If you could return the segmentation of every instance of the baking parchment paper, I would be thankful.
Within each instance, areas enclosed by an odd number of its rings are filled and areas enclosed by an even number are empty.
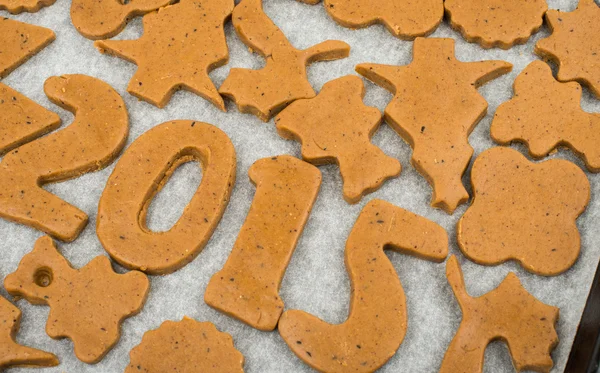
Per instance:
[[[178,92],[164,110],[138,100],[124,91],[137,66],[117,58],[101,55],[90,41],[79,35],[71,24],[69,15],[70,1],[59,0],[56,4],[37,13],[14,16],[0,10],[0,15],[51,28],[57,33],[57,40],[2,81],[60,115],[66,127],[72,120],[72,114],[50,103],[43,92],[43,83],[49,76],[78,73],[90,75],[108,82],[123,96],[129,111],[131,129],[129,143],[154,126],[172,119],[192,119],[215,124],[230,136],[238,153],[237,179],[231,200],[220,224],[203,252],[190,264],[173,274],[163,277],[153,277],[150,295],[142,313],[123,322],[121,339],[113,350],[97,365],[86,365],[75,358],[70,340],[53,341],[44,332],[49,307],[31,305],[23,300],[16,303],[23,311],[23,321],[18,340],[22,343],[56,353],[62,362],[59,367],[36,370],[40,372],[122,372],[128,363],[130,350],[140,342],[144,332],[157,328],[164,320],[179,320],[185,315],[201,321],[212,321],[220,330],[232,334],[236,346],[246,358],[245,370],[249,373],[312,372],[287,347],[277,332],[259,332],[210,308],[202,300],[208,280],[227,259],[251,203],[255,189],[248,180],[247,170],[257,159],[282,154],[300,155],[300,144],[279,138],[272,121],[266,124],[251,115],[240,114],[230,101],[226,114],[192,93]],[[362,207],[373,198],[383,199],[435,221],[449,232],[451,254],[457,254],[464,270],[468,290],[476,297],[494,289],[510,271],[516,272],[527,290],[543,302],[560,308],[560,318],[557,326],[560,343],[552,355],[555,365],[553,372],[563,372],[600,255],[598,220],[600,216],[600,176],[587,173],[592,186],[592,198],[587,210],[578,220],[582,241],[581,255],[575,265],[563,275],[547,278],[529,274],[512,262],[494,267],[479,266],[466,260],[456,246],[455,225],[468,206],[463,205],[451,216],[430,207],[431,188],[409,163],[411,148],[385,123],[372,141],[403,164],[402,174],[356,205],[349,205],[342,199],[340,170],[335,166],[322,166],[323,182],[317,201],[281,286],[281,294],[287,308],[305,310],[331,323],[340,323],[348,317],[350,286],[343,260],[345,241]],[[445,277],[445,265],[432,263],[396,253],[388,253],[406,291],[409,323],[406,338],[397,353],[380,372],[436,372],[461,319],[461,313]],[[352,46],[351,57],[338,61],[317,63],[309,68],[309,81],[318,92],[326,81],[353,73],[355,65],[366,62],[404,65],[411,61],[412,43],[395,38],[379,25],[356,31],[343,28],[329,18],[322,5],[311,6],[291,0],[264,0],[264,9],[297,48],[306,48],[327,39],[340,39]],[[536,57],[533,52],[535,42],[549,34],[546,26],[526,44],[506,51],[498,49],[486,50],[465,41],[444,22],[432,36],[455,38],[457,58],[464,61],[502,59],[514,64],[513,72],[490,82],[479,90],[489,104],[488,114],[469,137],[476,154],[495,145],[488,136],[491,119],[498,105],[512,97],[512,83],[519,72]],[[71,244],[59,243],[61,251],[77,269],[99,255],[106,255],[95,234],[97,204],[113,165],[104,170],[45,188],[90,214],[89,224],[79,238]],[[180,167],[152,203],[147,220],[152,230],[168,230],[177,220],[201,180],[201,170],[197,163],[190,163]],[[31,251],[35,241],[43,233],[0,219],[0,279],[14,271],[23,255]],[[226,31],[230,52],[230,63],[210,74],[217,87],[221,84],[232,67],[261,68],[264,60],[249,52],[228,23]],[[494,342],[485,353],[485,372],[514,372],[505,344]],[[365,103],[383,110],[391,98],[389,93],[365,80],[367,91]],[[116,38],[123,39],[139,38],[143,30],[141,18],[137,18]],[[582,104],[585,111],[600,112],[600,103],[585,90]],[[577,0],[548,0],[549,7],[570,11],[576,7]],[[583,163],[570,152],[562,150],[552,156],[571,160],[583,168]],[[11,373],[30,371],[25,369],[10,369]],[[463,181],[470,184],[468,172]],[[525,154],[525,147],[514,146]],[[9,296],[2,287],[0,294]]]

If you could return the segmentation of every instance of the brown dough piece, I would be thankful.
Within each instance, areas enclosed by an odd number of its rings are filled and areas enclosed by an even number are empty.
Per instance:
[[[99,203],[97,226],[97,234],[103,246],[113,259],[129,269],[138,269],[150,274],[168,274],[181,268],[193,260],[205,246],[219,222],[226,207],[235,181],[236,161],[235,150],[228,136],[218,128],[209,124],[187,120],[167,122],[153,128],[135,140],[119,160],[108,181]],[[167,232],[152,232],[146,226],[146,215],[151,201],[167,182],[174,171],[182,164],[191,161],[198,161],[203,167],[202,182],[177,223]]]
[[[72,23],[80,34],[89,39],[95,40],[100,39],[108,39],[120,33],[131,19],[156,10],[173,2],[175,0],[133,0],[127,1],[105,0],[73,0],[71,6],[70,12]]]
[[[302,156],[304,160],[316,165],[335,163],[339,165],[344,185],[344,198],[349,203],[358,203],[364,195],[376,191],[387,180],[400,174],[401,168],[399,161],[387,155],[369,141],[379,127],[382,115],[378,109],[364,105],[362,100],[365,92],[362,80],[356,76],[345,76],[325,84],[319,94],[313,99],[299,100],[293,103],[275,118],[278,132],[282,137],[299,141],[302,145]]]
[[[592,0],[580,0],[577,9],[572,12],[562,12],[555,10],[549,10],[546,14],[546,20],[552,32],[551,36],[537,42],[535,49],[537,54],[558,64],[558,72],[557,77],[559,81],[571,81],[576,80],[587,86],[596,97],[600,99],[600,21],[600,7]]]
[[[112,54],[137,64],[140,67],[128,85],[128,92],[137,97],[161,108],[166,105],[175,91],[185,89],[199,95],[225,112],[224,102],[208,75],[210,71],[228,62],[228,51],[224,31],[224,22],[230,16],[234,6],[234,0],[213,0],[209,1],[183,0],[181,2],[145,16],[143,20],[145,33],[139,40],[111,40],[99,41],[95,43],[100,52]]]
[[[11,72],[47,46],[55,39],[55,35],[52,30],[38,26],[28,24],[2,17],[0,17],[0,79],[4,78]]]
[[[6,368],[17,366],[40,367],[46,367],[55,366],[59,364],[57,357],[53,354],[32,348],[23,346],[18,344],[15,339],[20,327],[21,317],[21,311],[7,300],[0,296],[0,371]]]
[[[507,343],[514,367],[519,372],[531,370],[546,373],[550,372],[553,362],[550,353],[558,343],[558,339],[555,326],[559,316],[559,309],[542,303],[525,290],[516,275],[511,272],[496,289],[482,296],[474,298],[467,293],[461,268],[455,256],[451,256],[447,263],[446,272],[448,280],[457,299],[463,315],[461,324],[447,351],[439,373],[475,373],[483,371],[484,355],[487,345],[495,340],[501,340]]]
[[[220,331],[210,322],[199,322],[185,316],[181,322],[166,321],[157,329],[146,332],[143,337],[141,344],[135,347],[130,353],[130,363],[124,373],[163,373],[169,371],[175,371],[179,373],[209,372],[214,373],[243,373],[244,357],[234,346],[232,337],[228,334]]]
[[[125,319],[138,313],[144,305],[150,286],[148,278],[142,273],[136,271],[121,275],[114,272],[109,259],[104,256],[98,256],[79,270],[72,268],[69,262],[60,254],[51,238],[46,235],[37,240],[32,252],[24,256],[15,272],[7,276],[3,284],[11,295],[25,298],[33,304],[50,306],[50,311],[45,329],[49,336],[56,339],[65,337],[73,340],[75,355],[83,362],[92,364],[98,362],[110,351],[120,338],[121,323]]]
[[[61,121],[58,115],[46,109],[4,84],[0,83],[0,156],[57,128],[60,126]]]
[[[413,60],[408,66],[399,66],[372,64],[361,64],[356,67],[357,72],[393,93],[394,97],[385,110],[385,120],[413,149],[411,163],[427,180],[433,187],[432,206],[444,209],[447,213],[453,213],[457,206],[467,201],[469,196],[462,183],[462,177],[474,152],[468,141],[468,136],[480,120],[486,115],[487,101],[478,93],[476,88],[512,70],[512,65],[503,61],[460,62],[456,59],[454,53],[454,40],[445,38],[417,38],[414,43]]]
[[[554,149],[562,145],[567,146],[583,158],[588,169],[593,172],[600,172],[600,114],[594,114],[583,111],[580,105],[582,90],[577,82],[561,83],[556,81],[549,66],[541,61],[534,61],[516,78],[514,85],[515,96],[498,107],[491,126],[491,137],[500,144],[508,144],[514,141],[526,143],[528,147],[530,155],[538,159],[546,156]]]
[[[235,101],[241,112],[254,114],[262,120],[266,122],[293,101],[304,98],[311,98],[316,95],[307,78],[306,67],[313,62],[327,60],[333,60],[348,57],[350,49],[349,45],[341,41],[329,40],[304,50],[299,50],[293,47],[281,31],[263,11],[262,6],[262,0],[243,0],[234,8],[232,21],[238,35],[247,46],[261,55],[266,59],[266,66],[259,70],[232,68],[229,75],[218,90],[221,94]]]
[[[460,220],[457,227],[459,247],[470,260],[483,265],[496,265],[509,260],[517,260],[528,272],[548,276],[557,275],[569,269],[578,258],[580,249],[580,237],[576,224],[577,217],[585,210],[590,198],[590,184],[584,172],[574,164],[565,160],[550,160],[538,164],[530,162],[516,150],[498,147],[485,151],[475,160],[471,175],[474,196],[472,204]]]
[[[352,286],[349,317],[347,321],[338,325],[331,325],[306,312],[296,310],[286,311],[280,320],[278,329],[285,342],[300,359],[318,371],[331,373],[360,372],[373,372],[386,363],[396,352],[403,340],[407,326],[406,303],[403,289],[394,267],[383,251],[387,249],[441,263],[448,255],[448,237],[444,229],[431,221],[381,200],[373,200],[365,206],[347,240],[345,252],[345,261]]]
[[[0,0],[0,10],[5,10],[12,14],[18,14],[24,12],[34,13],[38,11],[43,7],[52,6],[57,0]]]
[[[0,217],[36,228],[64,241],[73,241],[87,224],[88,218],[87,214],[40,187],[48,183],[68,180],[108,166],[117,156],[125,144],[129,132],[127,111],[123,101],[119,94],[103,81],[84,75],[66,75],[58,77],[51,77],[45,82],[44,90],[52,102],[76,114],[73,123],[66,128],[21,146],[7,154],[0,164]]]
[[[452,27],[460,32],[468,42],[477,43],[484,48],[490,48],[499,47],[503,49],[509,49],[516,44],[524,44],[535,33],[540,29],[543,23],[543,18],[548,8],[546,0],[476,0],[444,0],[444,7]]]
[[[321,184],[321,172],[315,167],[292,156],[281,156],[262,159],[253,164],[248,173],[251,181],[256,187],[256,193],[252,205],[225,266],[211,278],[204,296],[205,302],[210,306],[259,330],[270,331],[275,329],[285,305],[279,296],[279,287],[295,248],[310,214]]]

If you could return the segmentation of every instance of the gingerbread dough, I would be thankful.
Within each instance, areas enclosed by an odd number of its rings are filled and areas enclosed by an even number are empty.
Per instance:
[[[174,0],[72,0],[70,12],[72,23],[80,34],[89,39],[95,40],[100,39],[108,39],[120,33],[131,19],[156,10],[173,2]]]
[[[457,299],[463,314],[459,328],[447,351],[439,373],[472,373],[483,372],[484,355],[487,345],[494,340],[501,340],[507,343],[514,366],[518,372],[534,370],[538,372],[549,373],[553,365],[550,353],[558,343],[555,325],[559,316],[559,309],[542,303],[525,290],[516,275],[512,271],[496,289],[482,296],[474,298],[467,293],[461,269],[454,255],[447,262],[446,272],[448,280]]]
[[[549,10],[546,14],[546,20],[552,32],[551,36],[537,42],[535,52],[541,56],[558,64],[558,72],[557,77],[559,81],[569,81],[576,80],[587,86],[596,97],[600,99],[600,36],[600,6],[596,5],[594,0],[580,0],[577,10],[570,12],[562,12],[555,10]]]
[[[124,373],[161,373],[172,371],[183,373],[203,372],[218,373],[243,373],[244,357],[234,346],[232,337],[228,334],[221,332],[210,322],[199,322],[184,316],[182,321],[177,322],[171,321],[165,321],[159,328],[145,333],[140,344],[133,349],[130,354],[130,363]]]
[[[234,8],[232,20],[237,33],[244,43],[266,59],[266,66],[259,70],[255,70],[236,68],[231,69],[230,74],[220,87],[219,92],[235,101],[241,112],[254,114],[266,122],[289,104],[298,99],[315,97],[315,93],[307,78],[306,67],[313,62],[325,60],[334,60],[347,57],[350,49],[349,45],[341,41],[329,40],[305,50],[299,50],[293,47],[281,31],[263,11],[262,6],[262,0],[244,0]]]
[[[23,257],[16,272],[7,276],[3,284],[11,295],[26,298],[30,303],[49,305],[50,311],[45,329],[49,336],[56,339],[65,337],[72,340],[77,358],[86,363],[97,363],[110,351],[120,338],[120,328],[123,320],[138,313],[144,305],[150,286],[148,278],[140,272],[130,272],[122,275],[114,272],[109,259],[104,256],[98,256],[84,267],[78,270],[71,267],[70,263],[60,254],[51,238],[46,235],[37,240],[32,252]]]
[[[19,345],[15,340],[16,335],[19,331],[21,318],[21,311],[7,300],[0,296],[0,371],[6,368],[15,366],[44,367],[55,366],[59,364],[57,357],[53,354],[32,348]]]
[[[209,1],[183,0],[181,2],[144,16],[144,34],[139,40],[113,40],[99,41],[95,43],[100,52],[113,54],[137,64],[140,67],[128,85],[128,92],[137,97],[161,108],[167,104],[174,92],[182,88],[199,95],[225,111],[224,101],[208,76],[210,71],[228,62],[228,51],[224,31],[224,22],[230,16],[234,6],[234,0],[213,0]]]
[[[150,274],[168,274],[184,266],[194,259],[205,246],[219,222],[226,207],[235,181],[236,159],[234,147],[227,135],[216,127],[205,123],[187,120],[167,122],[153,128],[134,141],[121,157],[109,179],[99,202],[97,226],[97,234],[103,246],[112,258],[127,268],[140,270]],[[171,174],[182,164],[195,160],[202,164],[203,171],[202,182],[177,223],[168,232],[152,232],[146,226],[146,217],[149,206],[153,198],[169,180]]]
[[[299,141],[302,145],[302,157],[309,162],[318,165],[336,162],[339,166],[344,183],[344,199],[350,203],[358,203],[364,195],[379,189],[386,180],[399,175],[401,170],[399,161],[390,157],[369,141],[379,127],[382,115],[378,109],[364,105],[362,100],[365,92],[362,80],[355,76],[345,76],[325,84],[318,96],[312,99],[300,100],[293,103],[275,118],[278,132],[282,137]]]
[[[0,83],[0,157],[7,152],[35,139],[55,129],[60,126],[61,121],[58,115],[46,109],[4,84]]]
[[[340,325],[331,325],[305,312],[297,310],[286,311],[281,318],[278,327],[281,336],[295,354],[306,363],[318,371],[331,373],[360,372],[373,372],[387,362],[397,351],[406,333],[407,321],[405,296],[399,279],[384,250],[389,249],[436,262],[442,262],[448,254],[448,237],[444,229],[431,221],[381,200],[373,200],[363,209],[346,243],[345,260],[352,287],[349,319]]]
[[[266,331],[275,330],[285,304],[279,296],[279,287],[300,236],[303,230],[319,191],[321,180],[321,172],[315,167],[292,156],[281,156],[258,160],[249,170],[249,176],[252,183],[256,185],[256,192],[253,202],[230,255],[223,269],[215,274],[209,282],[204,298],[208,305],[257,329]]]
[[[55,35],[53,31],[49,29],[24,23],[6,18],[0,17],[0,79],[5,77],[15,69],[55,40]]]
[[[371,64],[361,64],[356,67],[357,72],[393,93],[395,96],[385,110],[385,119],[413,148],[411,163],[433,186],[432,206],[441,208],[452,214],[457,206],[467,201],[469,196],[462,183],[462,177],[474,152],[468,141],[468,137],[477,123],[486,115],[487,103],[479,94],[476,88],[512,70],[512,65],[503,61],[460,62],[454,57],[454,40],[441,38],[417,38],[414,43],[413,60],[408,66],[398,66]]]
[[[509,148],[492,148],[481,154],[474,163],[471,175],[474,196],[472,204],[460,220],[457,227],[459,245],[463,253],[471,260],[484,265],[496,265],[509,260],[516,260],[528,271],[541,275],[558,275],[571,267],[579,256],[580,246],[580,236],[576,224],[577,217],[585,210],[590,198],[590,184],[584,172],[573,163],[563,160],[551,160],[537,164],[529,161],[518,152]]]
[[[540,29],[543,23],[543,17],[548,8],[546,0],[476,0],[444,0],[444,6],[452,27],[460,32],[468,42],[476,42],[484,48],[500,47],[507,50],[516,44],[524,44],[535,33]]]
[[[546,156],[554,149],[562,145],[567,146],[583,158],[588,169],[593,172],[600,172],[600,114],[592,114],[583,111],[580,105],[582,91],[580,86],[577,82],[561,83],[556,81],[549,66],[541,61],[533,61],[517,78],[514,85],[515,94],[513,99],[500,105],[497,110],[491,126],[491,137],[500,144],[508,144],[513,141],[523,142],[527,144],[531,155],[536,158],[541,158]]]
[[[50,6],[54,4],[56,0],[0,0],[0,10],[5,10],[12,14],[18,14],[24,12],[34,13],[38,11],[43,7]]]
[[[112,162],[124,146],[128,135],[128,117],[125,105],[119,94],[103,81],[84,75],[66,75],[48,78],[44,86],[45,93],[54,103],[74,113],[75,118],[72,124],[64,129],[19,147],[6,155],[0,164],[0,217],[27,225],[43,231],[63,241],[73,241],[87,224],[87,214],[40,187],[46,183],[62,181],[74,178],[86,173],[102,169]]]

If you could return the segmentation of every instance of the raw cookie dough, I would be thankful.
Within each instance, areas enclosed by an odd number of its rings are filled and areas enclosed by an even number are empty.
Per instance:
[[[175,91],[185,89],[199,95],[224,111],[224,102],[208,75],[210,71],[228,62],[228,51],[224,31],[225,20],[230,16],[234,6],[234,0],[213,0],[209,1],[191,0],[181,0],[181,2],[147,15],[143,18],[144,34],[139,40],[111,40],[99,41],[94,44],[102,52],[118,56],[139,65],[138,70],[130,82],[127,91],[137,97],[161,108],[166,105]]]
[[[166,321],[157,329],[146,332],[143,337],[141,343],[130,351],[130,363],[124,373],[163,373],[167,372],[190,373],[201,372],[214,373],[243,373],[244,357],[234,346],[232,337],[228,334],[221,332],[210,322],[199,322],[184,316],[182,321],[177,322],[171,321]]]
[[[316,370],[329,373],[364,372],[373,372],[385,364],[396,352],[403,340],[407,326],[406,303],[403,289],[395,269],[383,250],[388,249],[415,256],[431,261],[442,262],[448,254],[448,237],[444,229],[431,221],[381,200],[373,200],[367,204],[359,216],[347,240],[345,252],[345,261],[352,286],[349,317],[347,321],[338,325],[331,325],[306,312],[296,310],[286,311],[280,320],[278,329],[285,342],[299,358]]]
[[[250,180],[257,187],[253,202],[230,255],[223,269],[213,275],[207,287],[204,298],[208,305],[259,330],[270,331],[275,329],[285,305],[279,296],[279,287],[295,248],[310,214],[321,185],[321,172],[315,167],[292,156],[280,156],[258,160],[248,171]]]
[[[101,39],[107,39],[117,35],[121,32],[132,18],[154,11],[173,2],[175,0],[72,0],[70,12],[72,22],[77,31],[85,37],[92,40]]]
[[[536,158],[542,158],[561,145],[567,146],[584,159],[587,168],[592,172],[600,172],[600,114],[594,114],[583,111],[580,104],[582,93],[581,86],[576,82],[561,83],[556,81],[549,66],[541,61],[533,61],[516,79],[514,85],[515,96],[498,107],[491,126],[491,137],[500,144],[508,144],[513,141],[524,142],[528,147],[530,155]]]
[[[0,156],[57,128],[60,126],[61,121],[58,115],[46,109],[4,84],[0,83]]]
[[[530,36],[538,31],[543,23],[543,17],[548,8],[546,0],[444,0],[444,7],[452,27],[460,32],[468,42],[476,42],[484,48],[500,47],[507,50],[516,44],[525,44]]]
[[[52,30],[38,26],[28,24],[2,17],[0,17],[0,79],[4,78],[15,69],[55,40],[55,35]]]
[[[103,246],[113,259],[129,269],[137,269],[150,274],[168,274],[181,268],[194,259],[205,246],[219,222],[226,207],[235,181],[236,163],[235,149],[228,136],[218,128],[209,124],[188,120],[165,122],[153,128],[135,140],[119,160],[107,183],[99,202],[97,224],[97,235]],[[176,169],[182,164],[191,161],[199,161],[203,169],[202,181],[195,194],[175,225],[168,232],[152,232],[146,226],[147,210],[153,198],[162,188]]]
[[[21,317],[21,311],[7,300],[0,295],[0,371],[10,367],[20,366],[35,367],[44,367],[55,366],[59,364],[57,357],[53,354],[18,344],[15,339],[20,327]]]
[[[542,303],[525,290],[516,275],[511,272],[495,290],[476,298],[471,297],[467,292],[462,272],[456,257],[452,256],[447,262],[446,275],[463,314],[460,326],[445,355],[441,368],[439,373],[477,373],[483,371],[484,355],[487,345],[495,340],[501,340],[507,343],[514,367],[518,372],[534,370],[538,372],[549,373],[554,364],[550,354],[558,343],[558,339],[555,326],[559,316],[559,309]]]
[[[247,46],[261,55],[266,59],[266,66],[259,70],[232,68],[229,75],[218,90],[221,94],[235,101],[240,111],[246,113],[251,113],[266,122],[289,104],[298,99],[315,97],[315,93],[307,78],[306,67],[313,62],[325,60],[333,60],[348,57],[350,49],[349,45],[341,41],[329,40],[304,50],[299,50],[293,47],[281,31],[263,11],[262,6],[262,0],[243,0],[234,8],[232,21],[238,35]]]
[[[496,265],[509,260],[517,260],[527,271],[540,275],[550,276],[559,274],[570,268],[578,258],[580,249],[580,237],[576,222],[577,217],[585,210],[590,198],[590,184],[584,172],[574,164],[565,160],[550,160],[537,164],[529,161],[517,151],[509,148],[497,147],[483,152],[474,162],[471,175],[474,196],[472,204],[458,222],[457,231],[458,243],[462,251],[470,260],[483,265]]]
[[[356,76],[346,76],[329,82],[324,85],[321,91],[315,98],[300,100],[293,103],[275,118],[278,133],[284,138],[298,140],[302,145],[302,156],[304,160],[316,165],[331,163],[338,163],[344,184],[343,191],[345,200],[350,203],[358,203],[364,195],[376,191],[387,180],[400,174],[401,168],[399,161],[386,155],[383,151],[369,141],[379,127],[382,116],[378,109],[364,105],[363,100],[365,90],[361,79]]]
[[[468,136],[487,112],[487,102],[478,93],[476,88],[512,70],[512,65],[503,61],[462,62],[457,60],[454,53],[454,40],[445,38],[417,38],[414,43],[413,60],[408,66],[401,66],[370,64],[361,64],[356,67],[357,72],[393,93],[395,96],[385,110],[385,120],[413,149],[411,163],[427,180],[433,187],[432,206],[444,209],[447,213],[453,213],[457,206],[467,201],[469,196],[462,183],[462,177],[474,152],[468,141]]]
[[[546,14],[546,20],[552,32],[551,36],[537,42],[535,49],[537,54],[558,64],[558,72],[557,77],[559,81],[569,81],[576,80],[587,86],[600,100],[600,7],[592,0],[580,0],[577,10],[570,12],[562,12],[555,10],[549,10]]]
[[[43,7],[50,6],[54,4],[56,0],[0,0],[0,10],[5,10],[12,14],[18,14],[24,12],[34,13],[38,11]]]
[[[107,166],[115,159],[125,144],[129,131],[127,110],[123,101],[119,94],[103,81],[84,75],[65,75],[58,77],[51,77],[45,82],[44,91],[52,102],[76,114],[73,123],[66,128],[21,146],[4,156],[0,164],[0,217],[36,228],[64,241],[73,241],[80,233],[87,223],[88,217],[86,213],[42,188],[44,184],[72,179]]]
[[[119,340],[122,320],[138,313],[144,305],[150,286],[148,278],[140,272],[131,272],[124,274],[118,274],[113,271],[110,260],[105,256],[98,256],[79,270],[72,268],[70,264],[58,251],[52,239],[46,235],[36,241],[33,251],[23,257],[16,271],[5,278],[4,286],[11,295],[26,298],[31,304],[48,305],[50,310],[46,327],[47,335],[56,339],[67,337],[73,341],[75,354],[81,361],[91,364],[99,362]]]

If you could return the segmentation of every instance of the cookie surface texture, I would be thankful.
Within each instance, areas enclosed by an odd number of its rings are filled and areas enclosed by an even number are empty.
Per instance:
[[[236,157],[233,145],[225,133],[213,125],[189,120],[178,120],[164,123],[153,128],[135,140],[119,160],[107,183],[99,202],[96,232],[100,242],[113,259],[129,269],[138,269],[150,274],[168,274],[184,266],[194,259],[205,246],[219,222],[226,207],[235,181]],[[146,217],[151,201],[167,182],[174,171],[182,164],[191,161],[197,161],[202,165],[203,173],[201,183],[178,221],[167,232],[153,232],[146,227]]]
[[[34,13],[40,10],[41,8],[53,5],[56,0],[0,0],[0,10],[5,10],[12,14],[18,14],[24,12]]]
[[[529,371],[548,373],[554,365],[550,354],[558,343],[558,338],[555,328],[559,315],[559,309],[543,303],[527,292],[515,274],[511,272],[496,289],[475,299],[467,293],[462,272],[456,257],[452,256],[447,262],[446,271],[447,277],[462,312],[462,320],[458,330],[447,351],[439,373],[474,373],[483,372],[485,350],[488,344],[495,340],[501,340],[507,343],[514,367],[518,372]]]
[[[558,147],[563,145],[568,147],[583,158],[588,169],[593,172],[600,172],[600,114],[584,112],[580,105],[582,94],[581,86],[576,82],[561,83],[555,80],[548,65],[540,61],[535,61],[525,68],[515,81],[514,88],[515,94],[512,99],[500,105],[495,114],[491,127],[491,137],[500,144],[508,144],[515,141],[527,144],[530,155],[536,158],[542,158]]]
[[[224,31],[225,20],[230,16],[234,6],[234,0],[213,0],[209,1],[191,0],[184,0],[143,17],[144,35],[138,40],[112,40],[98,41],[94,44],[100,51],[115,55],[135,63],[140,67],[128,85],[128,93],[161,108],[166,105],[175,91],[185,89],[197,94],[212,103],[220,109],[225,110],[224,102],[208,75],[210,71],[228,62],[228,51]]]
[[[316,370],[329,373],[360,372],[373,372],[386,363],[396,352],[403,340],[407,326],[406,302],[404,292],[396,271],[383,250],[388,249],[441,263],[448,254],[448,237],[444,229],[431,221],[381,200],[374,200],[368,203],[359,216],[347,240],[345,252],[345,261],[352,286],[349,317],[344,323],[337,325],[329,324],[308,313],[297,310],[286,311],[280,320],[278,329],[282,337],[292,351],[302,360]]]
[[[140,344],[130,352],[130,363],[124,373],[160,373],[174,371],[180,373],[208,372],[215,373],[243,373],[244,357],[234,346],[232,337],[228,334],[221,332],[210,322],[201,322],[186,317],[181,321],[177,322],[171,321],[164,322],[159,328],[145,333]]]
[[[600,21],[600,7],[592,0],[580,0],[577,9],[572,12],[562,12],[555,10],[549,10],[546,14],[546,19],[552,34],[548,37],[537,42],[535,49],[537,54],[558,64],[557,78],[560,82],[576,80],[588,87],[595,96],[600,99]]]
[[[232,21],[238,35],[245,44],[252,50],[257,52],[266,59],[266,65],[259,70],[232,68],[229,75],[218,90],[221,94],[235,101],[240,111],[246,113],[252,113],[265,122],[269,120],[290,103],[298,99],[315,97],[315,91],[307,80],[306,67],[313,62],[327,60],[333,60],[348,57],[350,49],[349,45],[341,41],[329,40],[304,50],[299,50],[293,47],[281,31],[263,11],[262,6],[262,0],[242,0],[235,8],[233,12]]]
[[[479,43],[483,48],[499,47],[506,50],[517,44],[525,44],[530,36],[538,31],[543,23],[543,17],[548,7],[545,0],[479,0],[475,1],[469,0],[444,0],[444,6],[452,27],[460,32],[467,41]]]
[[[45,47],[55,40],[55,35],[52,30],[38,26],[24,23],[6,18],[0,17],[0,79],[4,78],[11,72]]]
[[[86,173],[104,168],[114,160],[125,144],[129,130],[127,109],[122,99],[116,91],[103,81],[84,75],[66,75],[58,77],[51,77],[45,82],[44,91],[52,102],[76,114],[73,123],[61,130],[21,146],[5,155],[0,164],[0,217],[36,228],[64,241],[73,241],[87,224],[88,217],[86,213],[40,187],[48,183],[62,181],[78,177]]]
[[[483,152],[474,162],[471,176],[474,195],[473,202],[459,221],[457,228],[458,243],[462,251],[470,260],[483,265],[496,265],[509,260],[517,260],[527,271],[540,275],[550,276],[559,274],[570,268],[578,258],[580,250],[580,236],[576,223],[577,217],[585,210],[590,198],[590,184],[584,172],[574,164],[565,160],[550,160],[537,164],[529,161],[515,149],[497,147]]]
[[[20,327],[21,315],[21,311],[7,300],[0,296],[0,371],[7,368],[19,366],[36,367],[44,367],[55,366],[59,364],[57,357],[53,354],[18,344],[15,339]]]
[[[487,102],[477,91],[477,87],[510,71],[513,66],[507,62],[497,61],[463,62],[456,60],[454,53],[454,40],[439,38],[417,38],[414,43],[413,60],[409,65],[401,66],[370,64],[361,64],[356,67],[357,72],[395,95],[385,110],[385,120],[413,149],[411,163],[427,180],[433,187],[432,206],[444,209],[447,213],[452,213],[461,204],[468,200],[469,195],[462,183],[462,177],[474,152],[468,141],[468,136],[479,121],[485,116],[487,109]],[[438,92],[445,92],[442,96]]]
[[[400,174],[401,168],[399,161],[386,155],[382,150],[370,142],[372,136],[379,127],[382,116],[378,109],[364,105],[363,100],[365,91],[361,78],[354,76],[345,76],[325,84],[320,92],[315,98],[295,101],[275,118],[276,128],[282,137],[299,141],[302,145],[302,156],[304,160],[316,165],[335,163],[339,165],[344,185],[344,199],[350,203],[358,203],[364,195],[379,189],[385,181]]]
[[[312,209],[321,185],[321,172],[315,167],[292,156],[280,156],[258,160],[248,171],[251,182],[256,186],[256,192],[250,209],[225,266],[211,278],[204,296],[205,302],[212,307],[242,321],[255,328],[266,331],[274,330],[285,306],[279,295],[279,287],[296,246]]]
[[[46,327],[47,335],[56,339],[67,337],[73,341],[75,354],[81,361],[91,364],[99,362],[112,348],[120,338],[121,323],[125,319],[138,313],[144,305],[150,286],[148,278],[141,272],[131,272],[124,274],[118,274],[113,271],[110,261],[106,256],[98,256],[79,270],[72,268],[69,262],[60,254],[51,238],[46,235],[37,240],[32,252],[24,256],[15,272],[7,276],[3,284],[11,295],[26,298],[30,303],[49,305],[50,311]]]

